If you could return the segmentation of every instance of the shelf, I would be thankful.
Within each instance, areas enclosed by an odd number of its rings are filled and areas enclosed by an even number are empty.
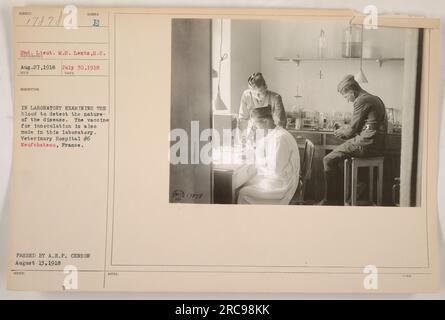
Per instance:
[[[299,66],[301,62],[311,62],[332,61],[348,61],[355,60],[359,61],[361,59],[359,58],[342,58],[344,57],[338,58],[301,58],[297,56],[298,57],[275,57],[274,59],[279,62],[290,62],[294,63],[298,66]],[[382,67],[383,63],[393,61],[404,61],[404,58],[387,58],[380,57],[376,58],[363,58],[363,61],[374,61],[378,63],[380,67]]]

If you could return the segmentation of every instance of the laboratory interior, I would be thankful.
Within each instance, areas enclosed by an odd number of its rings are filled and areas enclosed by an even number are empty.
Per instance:
[[[420,108],[423,31],[418,29],[378,27],[365,27],[350,20],[297,21],[293,20],[179,19],[172,26],[172,113],[171,126],[188,128],[187,120],[199,120],[202,127],[208,126],[224,137],[224,130],[229,129],[237,133],[230,138],[215,142],[212,151],[212,164],[171,167],[170,190],[179,190],[185,182],[195,193],[205,195],[190,202],[224,204],[249,203],[300,205],[319,205],[327,195],[326,157],[347,140],[335,133],[339,129],[356,121],[355,104],[360,98],[347,100],[339,88],[350,80],[356,82],[363,91],[375,98],[372,103],[385,109],[381,153],[361,156],[353,154],[340,157],[335,166],[338,171],[333,188],[341,195],[337,205],[412,206],[420,206],[422,130],[423,112]],[[288,171],[297,175],[293,188],[283,201],[268,201],[270,194],[265,194],[263,201],[257,201],[245,191],[250,184],[250,194],[256,190],[251,179],[257,179],[258,169],[255,160],[255,149],[238,131],[246,106],[245,96],[254,85],[252,76],[256,77],[272,95],[273,105],[265,103],[273,115],[273,127],[280,127],[285,138],[292,137],[298,150],[298,171]],[[280,121],[274,116],[281,107]],[[292,149],[295,145],[286,139],[286,144]],[[361,127],[352,137],[360,134]]]

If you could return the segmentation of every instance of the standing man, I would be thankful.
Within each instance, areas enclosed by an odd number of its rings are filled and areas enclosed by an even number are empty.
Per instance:
[[[240,189],[238,199],[238,204],[279,204],[288,205],[296,191],[299,182],[300,162],[299,150],[295,138],[286,130],[276,125],[272,116],[271,107],[261,107],[253,109],[251,114],[253,126],[255,127],[257,137],[255,155],[255,162],[257,173],[245,186]]]
[[[286,122],[286,115],[281,96],[273,91],[268,90],[265,80],[262,74],[258,72],[251,74],[248,80],[248,84],[249,88],[243,92],[241,99],[239,111],[240,129],[246,129],[248,125],[247,125],[250,119],[250,114],[253,109],[257,108],[270,106],[272,111],[273,118],[275,125],[285,128]]]
[[[338,85],[337,90],[347,101],[353,103],[353,112],[350,125],[345,125],[334,132],[335,136],[347,141],[337,147],[330,153],[323,158],[325,187],[324,198],[319,205],[331,205],[340,204],[340,196],[337,191],[344,190],[338,186],[338,181],[343,181],[343,177],[338,177],[339,169],[339,165],[345,158],[352,157],[376,156],[383,153],[385,137],[387,130],[387,121],[385,105],[379,97],[372,95],[361,88],[352,75],[347,75]]]

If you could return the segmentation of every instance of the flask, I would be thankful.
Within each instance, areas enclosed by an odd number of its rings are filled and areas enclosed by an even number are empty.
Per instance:
[[[361,55],[361,43],[362,39],[361,28],[357,27],[358,26],[349,25],[344,31],[342,50],[342,56],[345,58],[359,58]]]

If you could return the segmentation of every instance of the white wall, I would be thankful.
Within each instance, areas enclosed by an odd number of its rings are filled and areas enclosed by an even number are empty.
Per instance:
[[[221,77],[220,85],[221,91],[221,98],[228,107],[230,106],[231,92],[231,21],[226,19],[214,19],[212,22],[212,69],[218,73],[216,77],[212,77],[212,102],[216,98],[219,77]],[[221,75],[219,72],[220,50],[223,56],[225,52],[228,54],[228,58],[221,63]],[[221,26],[222,28],[222,34],[223,36],[221,40]],[[221,43],[223,47],[220,47]]]
[[[258,21],[254,21],[232,20],[231,29],[231,102],[231,113],[238,113],[240,102],[241,93],[247,88],[247,79],[251,73],[261,71],[261,23]]]
[[[320,30],[324,29],[327,39],[326,58],[340,58],[342,54],[343,34],[349,23],[336,21],[314,22],[309,21],[303,22],[268,20],[262,21],[248,20],[223,20],[224,31],[223,40],[223,53],[228,53],[229,57],[222,63],[221,82],[222,98],[231,113],[238,113],[241,94],[247,87],[247,78],[252,72],[259,71],[263,72],[269,88],[282,96],[285,108],[288,112],[295,106],[322,112],[343,111],[351,111],[351,106],[336,92],[337,84],[347,74],[356,74],[359,69],[360,60],[320,61],[304,61],[298,66],[293,63],[275,61],[275,57],[293,57],[298,55],[303,58],[317,58]],[[364,61],[364,71],[370,83],[363,84],[364,89],[382,98],[388,108],[403,109],[403,85],[404,61],[385,62],[381,68],[376,61]],[[375,57],[392,58],[400,58],[404,56],[406,30],[393,28],[381,28],[377,30],[364,30],[364,47],[375,47]],[[212,50],[213,68],[218,70],[221,21],[213,20]],[[217,78],[213,78],[213,98],[216,98]],[[297,102],[295,98],[297,87],[303,97]],[[320,80],[320,70],[323,75]]]
[[[261,25],[259,21],[231,20],[212,20],[212,68],[217,72],[219,67],[221,36],[221,22],[223,27],[222,48],[222,54],[227,53],[229,57],[222,62],[221,75],[212,79],[213,101],[217,93],[218,77],[221,76],[221,98],[229,109],[228,112],[237,114],[239,109],[241,93],[247,88],[247,82],[248,76],[254,72],[260,71],[261,67]],[[214,110],[215,114],[220,112]]]
[[[276,62],[273,57],[292,56],[298,55],[308,58],[316,58],[318,54],[318,41],[321,28],[325,31],[328,43],[326,57],[341,57],[343,30],[347,27],[347,23],[331,22],[316,23],[312,22],[264,21],[261,24],[261,68],[266,78],[269,88],[281,94],[286,109],[290,110],[296,103],[295,96],[297,84],[303,97],[299,104],[305,108],[324,112],[341,111],[350,111],[350,107],[336,91],[337,84],[345,74],[357,74],[359,66],[359,60],[329,61],[312,61],[302,62],[299,67],[292,63]],[[362,85],[365,89],[381,97],[384,101],[387,107],[402,108],[403,62],[386,62],[381,69],[375,61],[364,61],[364,71],[370,83]],[[366,30],[364,38],[367,43],[376,45],[384,57],[403,57],[405,31],[400,29],[381,29],[379,30]],[[320,69],[323,75],[320,80]]]

